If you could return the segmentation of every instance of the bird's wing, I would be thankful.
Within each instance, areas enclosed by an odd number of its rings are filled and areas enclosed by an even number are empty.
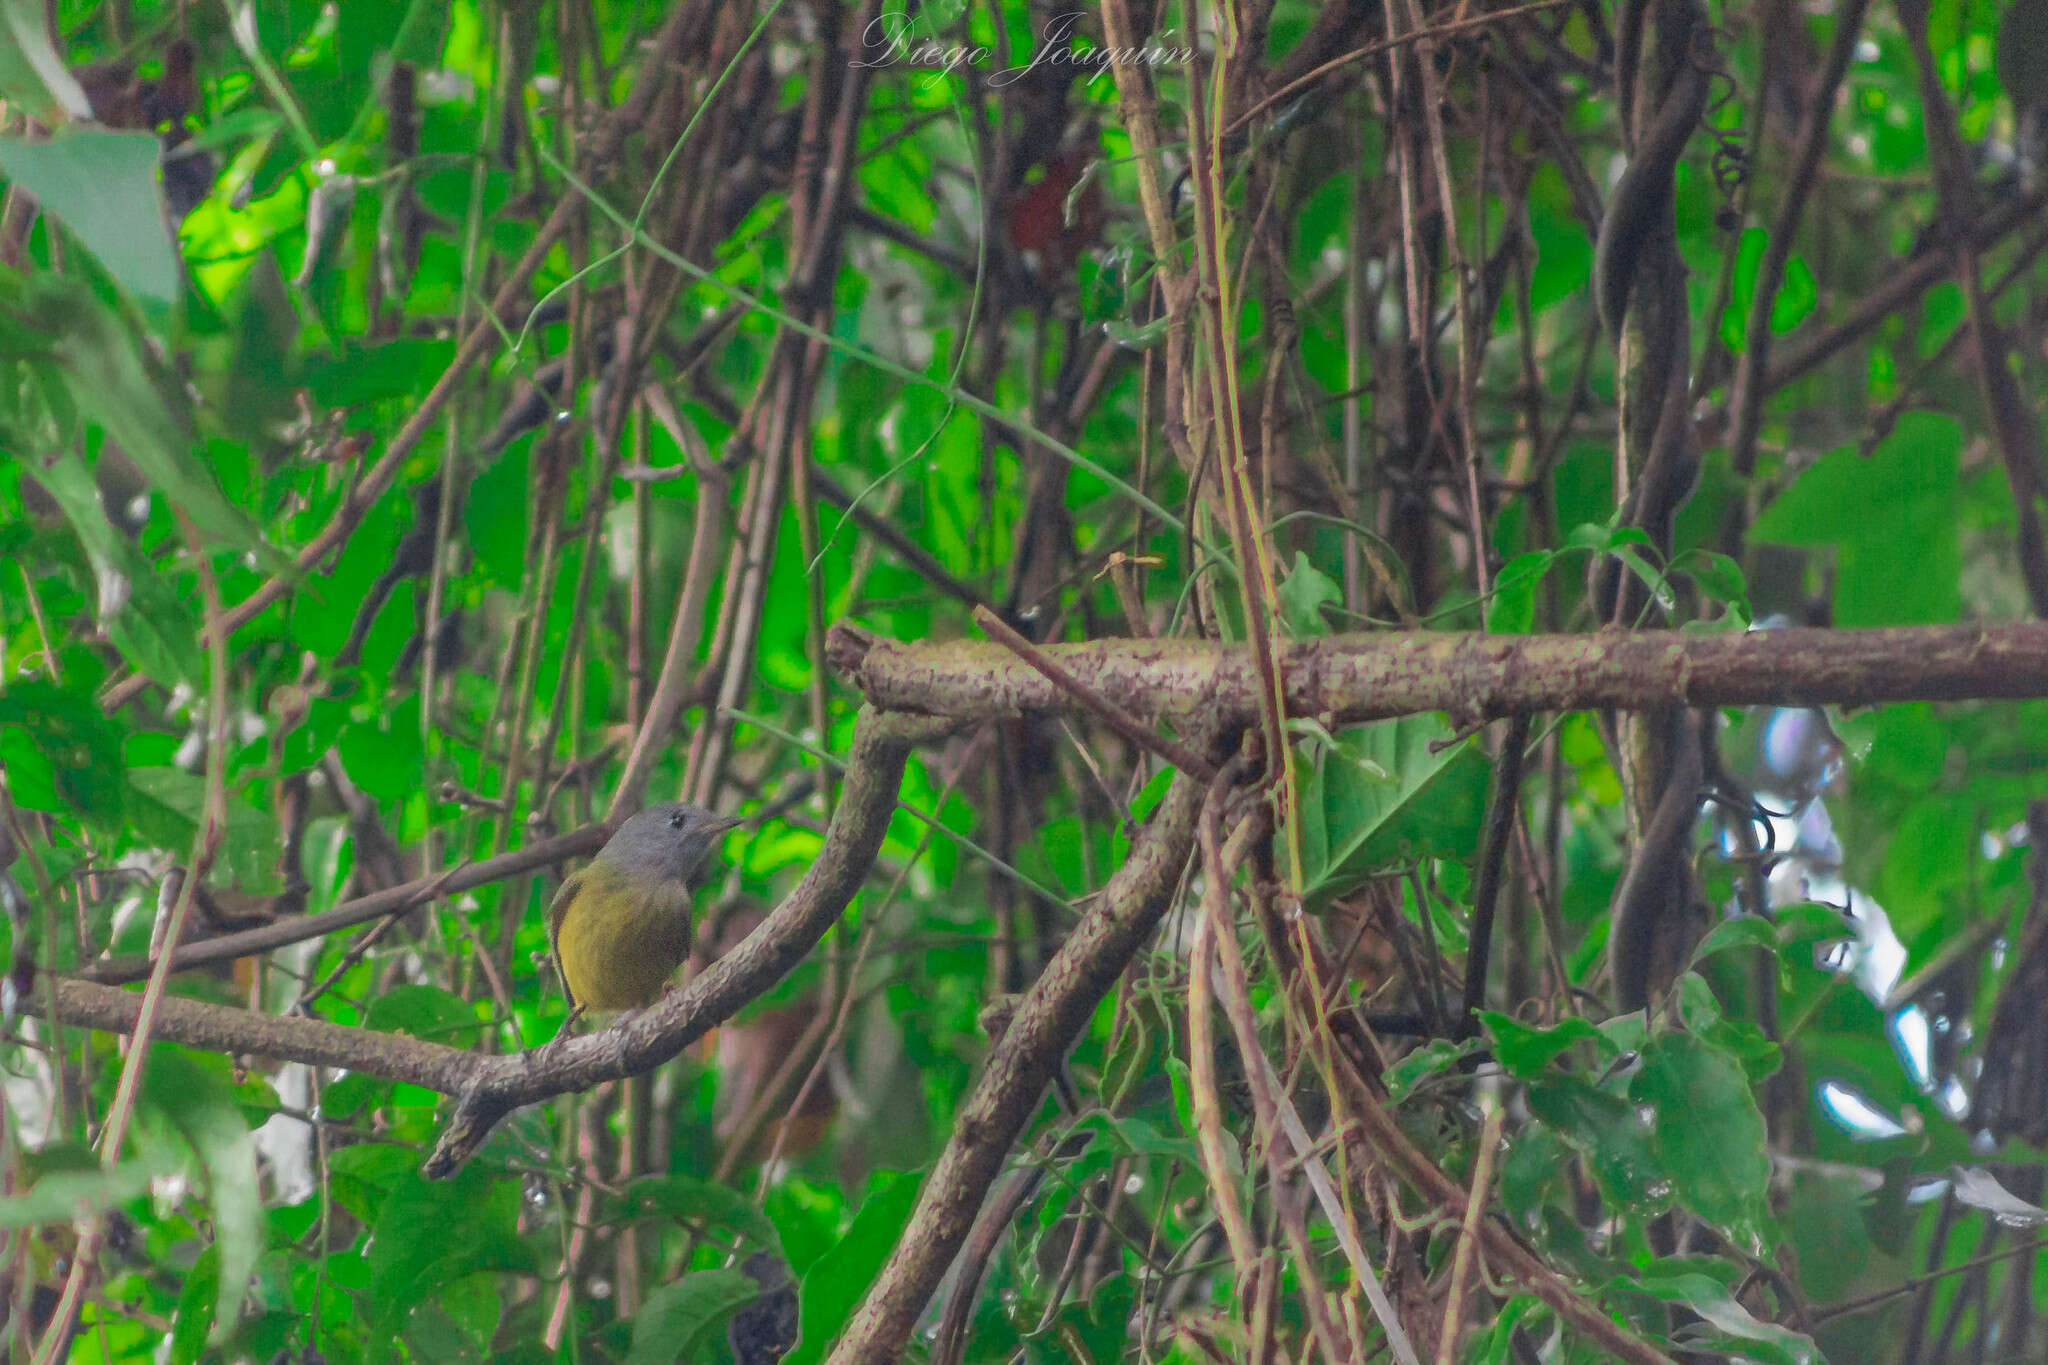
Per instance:
[[[563,921],[569,908],[582,886],[589,870],[588,866],[573,873],[563,881],[549,907],[548,922],[550,949],[565,996],[572,1011],[576,1008],[577,1002],[569,986],[559,949],[559,936]]]

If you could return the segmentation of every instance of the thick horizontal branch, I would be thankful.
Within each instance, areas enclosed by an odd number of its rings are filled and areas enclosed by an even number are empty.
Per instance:
[[[443,1093],[456,1093],[466,1084],[480,1058],[464,1050],[408,1037],[314,1019],[265,1014],[166,994],[159,1004],[151,1037],[236,1056],[253,1056],[338,1068],[420,1086]],[[113,986],[63,977],[55,982],[57,1014],[63,1024],[122,1034],[132,1034],[144,995]],[[47,989],[40,985],[22,997],[19,1007],[24,1014],[45,1018],[50,1015]]]
[[[1647,709],[1676,705],[1865,705],[1885,702],[2048,697],[2048,623],[1867,630],[1793,629],[1717,634],[1659,631],[1527,636],[1400,632],[1339,636],[1285,645],[1282,660],[1288,711],[1336,724],[1443,710],[1463,721],[1554,710]],[[832,628],[827,646],[830,663],[875,706],[968,720],[1022,712],[1076,709],[1075,697],[1003,647],[986,642],[900,643],[843,623]],[[1043,647],[1043,652],[1090,689],[1137,715],[1242,726],[1257,720],[1259,687],[1254,661],[1246,648],[1195,640],[1121,639]]]

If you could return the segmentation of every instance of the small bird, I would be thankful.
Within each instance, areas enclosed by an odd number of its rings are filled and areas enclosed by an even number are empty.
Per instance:
[[[668,978],[690,953],[692,898],[705,863],[721,835],[741,822],[688,803],[670,802],[653,805],[626,820],[588,865],[565,880],[549,908],[550,943],[572,1007],[562,1037],[586,1011],[630,1010],[648,1006],[658,999]]]

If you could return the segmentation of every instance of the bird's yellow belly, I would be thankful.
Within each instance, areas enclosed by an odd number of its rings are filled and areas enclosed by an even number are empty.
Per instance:
[[[577,1003],[591,1010],[621,1010],[646,1006],[658,999],[669,977],[688,954],[690,895],[680,884],[661,887],[652,894],[632,894],[612,880],[608,884],[586,885],[568,908],[558,932],[558,950],[569,989]],[[591,912],[592,894],[608,908],[602,912]],[[593,866],[593,881],[606,875]]]

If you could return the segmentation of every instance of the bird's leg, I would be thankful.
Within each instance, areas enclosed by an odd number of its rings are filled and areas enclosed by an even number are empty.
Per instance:
[[[536,1049],[529,1049],[526,1054],[531,1061],[538,1062],[551,1058],[574,1033],[577,1024],[587,1011],[581,1003],[573,1005],[562,1026],[554,1037]]]

